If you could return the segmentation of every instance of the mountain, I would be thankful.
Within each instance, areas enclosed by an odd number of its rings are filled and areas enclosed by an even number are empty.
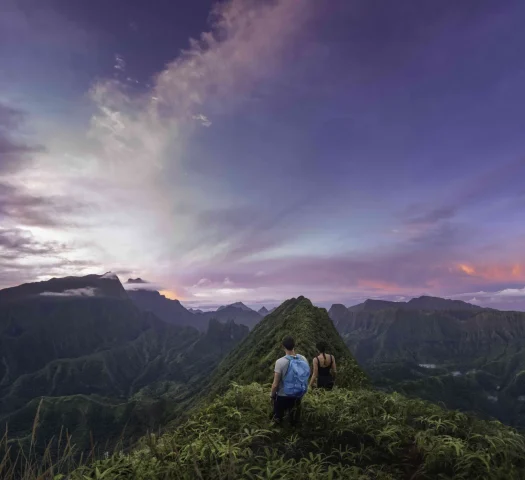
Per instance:
[[[444,311],[449,310],[458,311],[462,310],[473,311],[480,311],[484,308],[461,301],[428,296],[422,296],[417,298],[414,298],[407,302],[397,302],[373,299],[368,299],[363,303],[348,308],[347,310],[351,312],[374,312],[391,308],[400,308],[408,310],[421,310]],[[345,307],[339,304],[332,305],[336,308]]]
[[[135,279],[129,277],[126,283],[129,284],[145,284],[149,283],[145,281],[139,277]]]
[[[265,306],[261,307],[258,311],[258,312],[261,316],[265,316],[269,313],[270,313],[268,309]]]
[[[171,300],[162,295],[158,291],[142,289],[136,290],[128,290],[127,293],[136,306],[145,312],[151,312],[167,323],[184,326],[191,326],[201,331],[206,331],[210,320],[217,320],[223,323],[233,321],[239,325],[245,325],[251,328],[261,320],[261,315],[240,302],[225,306],[220,307],[217,311],[205,312],[198,310],[188,310],[177,300]]]
[[[347,479],[432,479],[436,478],[479,479],[524,479],[525,455],[525,438],[498,422],[488,422],[454,411],[448,411],[432,403],[371,389],[364,374],[338,334],[324,309],[314,307],[309,300],[300,297],[285,302],[256,326],[244,340],[227,355],[218,368],[207,391],[207,401],[196,408],[188,419],[159,437],[149,434],[135,451],[121,452],[72,472],[71,480],[88,478],[151,479],[178,478],[183,479],[286,478]],[[276,427],[269,422],[271,405],[268,397],[273,363],[282,353],[279,346],[280,339],[292,332],[298,343],[298,351],[312,358],[316,339],[326,340],[337,357],[340,371],[336,388],[331,391],[310,390],[302,400],[300,425]]]
[[[234,308],[237,308],[244,311],[254,311],[241,302],[235,302],[235,303],[225,306],[221,306],[216,310],[219,311],[230,307]]]
[[[204,313],[203,310],[190,308],[189,310],[188,308],[188,311],[194,314],[197,313]]]
[[[206,312],[199,314],[194,314],[197,316],[203,321],[207,323],[210,319],[215,319],[221,322],[234,321],[238,324],[246,325],[251,329],[261,320],[262,316],[257,312],[245,306],[239,302],[238,303],[222,307],[214,312]],[[245,308],[238,307],[239,304]]]
[[[436,401],[440,401],[451,408],[457,408],[496,418],[521,428],[525,428],[525,390],[517,386],[517,379],[525,367],[525,312],[504,312],[483,308],[463,302],[432,297],[422,297],[406,302],[384,302],[373,300],[348,309],[341,305],[332,305],[330,315],[346,343],[371,378],[375,385]]]
[[[103,275],[89,275],[81,277],[77,277],[53,278],[47,281],[24,284],[16,287],[7,288],[0,291],[0,303],[29,300],[38,297],[54,297],[58,298],[75,297],[102,297],[120,299],[127,299],[127,294],[118,278],[115,274],[109,272]]]
[[[314,307],[310,301],[303,297],[286,301],[272,313],[268,315],[256,325],[245,340],[229,353],[221,363],[211,383],[211,390],[224,390],[232,380],[238,383],[263,382],[272,382],[274,361],[283,355],[282,348],[280,342],[285,336],[292,335],[296,342],[296,351],[311,359],[316,355],[316,342],[324,339],[330,347],[329,352],[336,357],[339,371],[338,382],[356,387],[368,384],[366,376],[356,362],[336,330],[325,309]]]
[[[186,326],[191,326],[201,331],[206,331],[209,319],[196,315],[188,310],[177,300],[169,299],[154,290],[138,289],[136,290],[128,290],[127,293],[129,297],[138,308],[144,312],[151,312],[165,322],[173,325]]]
[[[96,441],[114,442],[126,430],[126,438],[130,441],[150,429],[156,428],[177,414],[202,388],[202,384],[225,354],[249,332],[247,327],[229,323],[211,322],[205,335],[194,328],[170,324],[159,319],[152,312],[144,313],[132,303],[117,278],[106,274],[102,276],[70,277],[23,285],[0,291],[0,428],[9,425],[10,435],[24,440],[31,430],[37,409],[39,413],[39,435],[49,439],[64,425],[81,450],[89,445],[91,433]]]

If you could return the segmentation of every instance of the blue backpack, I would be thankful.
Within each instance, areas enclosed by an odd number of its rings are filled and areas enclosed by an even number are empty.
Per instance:
[[[310,374],[310,368],[308,363],[300,357],[294,357],[290,355],[286,355],[286,357],[289,361],[289,365],[283,380],[283,391],[287,396],[301,398],[307,392],[308,386],[308,381]]]

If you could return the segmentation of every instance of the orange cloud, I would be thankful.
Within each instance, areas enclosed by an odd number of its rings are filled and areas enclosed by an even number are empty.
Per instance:
[[[474,275],[475,273],[475,269],[472,267],[465,264],[459,264],[459,269],[468,275]]]
[[[159,292],[161,293],[160,294],[172,300],[181,300],[181,296],[176,293],[175,291],[171,290],[163,290]]]
[[[396,293],[401,292],[402,288],[398,285],[394,283],[387,282],[375,280],[358,279],[358,288],[364,288],[368,289],[385,291],[391,293]]]
[[[525,269],[522,264],[504,265],[489,265],[473,266],[465,264],[458,264],[458,269],[462,272],[467,274],[467,275],[490,281],[500,281],[521,280],[525,280]]]

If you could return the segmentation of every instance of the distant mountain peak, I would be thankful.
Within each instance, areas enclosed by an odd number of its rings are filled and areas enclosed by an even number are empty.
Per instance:
[[[422,310],[481,310],[484,308],[462,301],[424,295],[412,299],[405,304],[410,308],[414,308]]]
[[[43,298],[58,297],[67,297],[71,298],[86,297],[106,297],[122,299],[127,299],[126,293],[117,275],[112,272],[108,272],[102,275],[91,274],[84,276],[72,276],[60,278],[53,278],[46,281],[34,282],[0,290],[0,301],[9,301],[27,299],[37,297]]]
[[[129,284],[147,284],[148,282],[143,280],[142,278],[138,277],[134,279],[129,277],[126,283]]]
[[[108,272],[99,277],[102,279],[116,280],[119,281],[119,279],[117,275],[113,272],[110,271]]]
[[[222,309],[233,307],[231,308],[236,308],[240,309],[244,311],[254,311],[254,310],[246,306],[244,303],[240,302],[236,302],[225,306],[222,306],[217,309],[217,311],[224,310]]]
[[[258,311],[258,313],[264,316],[267,316],[265,315],[269,314],[269,310],[264,306],[262,306]]]

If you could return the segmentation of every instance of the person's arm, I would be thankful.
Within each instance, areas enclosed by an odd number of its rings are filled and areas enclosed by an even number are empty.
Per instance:
[[[313,361],[313,370],[311,379],[309,385],[310,388],[312,388],[314,384],[317,379],[318,373],[318,363],[316,360],[316,358],[314,358]]]
[[[273,383],[271,389],[271,395],[270,395],[272,399],[276,397],[280,382],[281,377],[281,373],[277,372],[274,372],[274,378]]]
[[[331,373],[333,378],[335,379],[337,371],[335,358],[336,357],[332,356],[332,362]]]

